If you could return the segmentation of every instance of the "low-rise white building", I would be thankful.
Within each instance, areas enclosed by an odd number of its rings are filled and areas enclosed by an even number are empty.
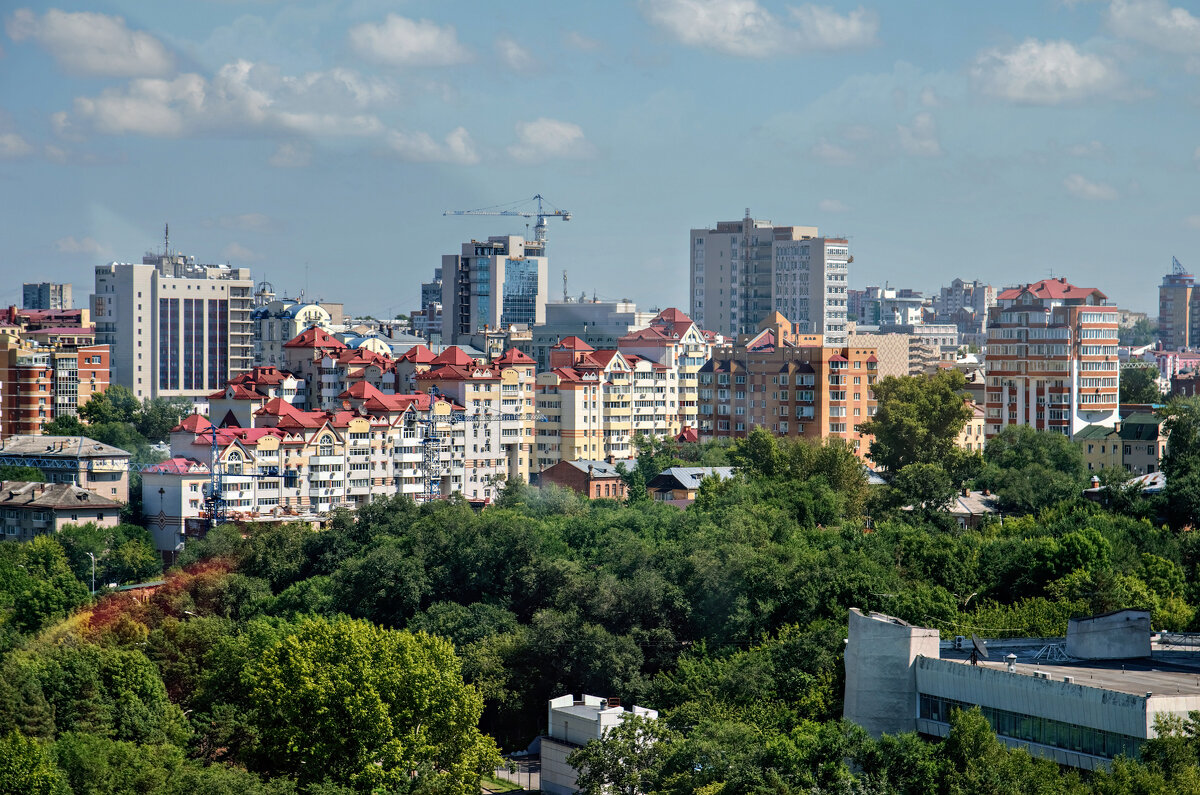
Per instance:
[[[594,740],[600,739],[629,715],[638,715],[657,720],[658,711],[635,706],[626,712],[617,701],[585,694],[578,698],[569,694],[548,701],[548,734],[541,738],[541,791],[553,795],[571,795],[579,791],[576,785],[579,772],[567,763],[567,757],[575,750]]]

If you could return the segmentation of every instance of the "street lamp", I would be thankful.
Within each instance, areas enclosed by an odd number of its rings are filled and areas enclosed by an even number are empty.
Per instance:
[[[95,555],[90,552],[85,553],[91,558],[92,567],[91,580],[91,593],[94,597],[95,591]]]

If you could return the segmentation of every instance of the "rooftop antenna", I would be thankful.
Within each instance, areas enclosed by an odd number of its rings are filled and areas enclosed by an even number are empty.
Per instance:
[[[562,273],[563,285],[563,302],[565,303],[569,302],[568,286],[567,277],[567,270],[563,269]]]
[[[169,223],[164,223],[164,256],[170,256],[169,241]]]
[[[1175,275],[1187,275],[1187,270],[1176,257],[1172,256],[1172,273]]]
[[[973,646],[969,660],[972,665],[978,665],[979,659],[988,659],[988,653],[985,642],[976,635],[972,633],[971,638]]]

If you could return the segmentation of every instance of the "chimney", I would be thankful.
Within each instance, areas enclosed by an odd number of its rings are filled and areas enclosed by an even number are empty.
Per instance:
[[[615,456],[611,453],[605,457],[605,462],[611,465],[615,463]]]

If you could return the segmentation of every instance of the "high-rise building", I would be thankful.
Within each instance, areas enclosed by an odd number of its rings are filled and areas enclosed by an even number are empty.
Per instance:
[[[46,424],[60,416],[76,416],[79,408],[96,393],[105,391],[110,383],[109,348],[105,345],[70,347],[41,345],[12,333],[0,334],[0,394],[2,406],[0,413],[0,431],[4,435],[39,435]]]
[[[249,370],[253,363],[253,283],[248,269],[196,263],[195,258],[178,254],[146,254],[141,264],[115,263],[96,267],[92,306],[98,343],[111,346],[113,383],[125,385],[139,398],[180,397],[199,399],[224,386],[230,377]]]
[[[997,435],[1005,425],[1027,425],[1072,436],[1089,424],[1113,427],[1118,420],[1119,383],[1118,332],[1119,308],[1109,305],[1104,294],[1096,288],[1076,287],[1060,277],[1005,290],[998,295],[998,305],[990,311],[986,369],[986,425],[988,438]]]
[[[690,273],[691,317],[702,327],[731,338],[756,331],[759,324],[777,311],[797,326],[802,334],[822,334],[826,345],[846,345],[847,334],[847,266],[850,259],[847,239],[819,237],[816,226],[774,226],[771,222],[751,218],[748,208],[744,220],[718,223],[714,229],[692,229],[690,235]]]
[[[1158,334],[1166,350],[1182,350],[1193,346],[1200,337],[1199,330],[1192,328],[1200,318],[1194,319],[1193,302],[1196,298],[1195,279],[1193,275],[1187,272],[1177,260],[1173,260],[1173,272],[1165,275],[1159,288],[1159,311]]]
[[[23,283],[23,308],[38,310],[59,310],[72,308],[72,285],[68,283],[63,284],[57,283],[41,282],[43,283]]]
[[[548,295],[548,262],[543,241],[527,241],[519,236],[493,236],[484,241],[463,242],[459,255],[444,255],[442,259],[442,342],[455,345],[463,338],[482,331],[520,325],[531,326],[545,321],[545,307]]]
[[[932,298],[933,309],[939,318],[949,317],[959,309],[967,308],[980,315],[986,315],[989,309],[996,305],[996,292],[994,287],[977,280],[968,282],[956,277],[948,287],[940,288],[939,294]]]

